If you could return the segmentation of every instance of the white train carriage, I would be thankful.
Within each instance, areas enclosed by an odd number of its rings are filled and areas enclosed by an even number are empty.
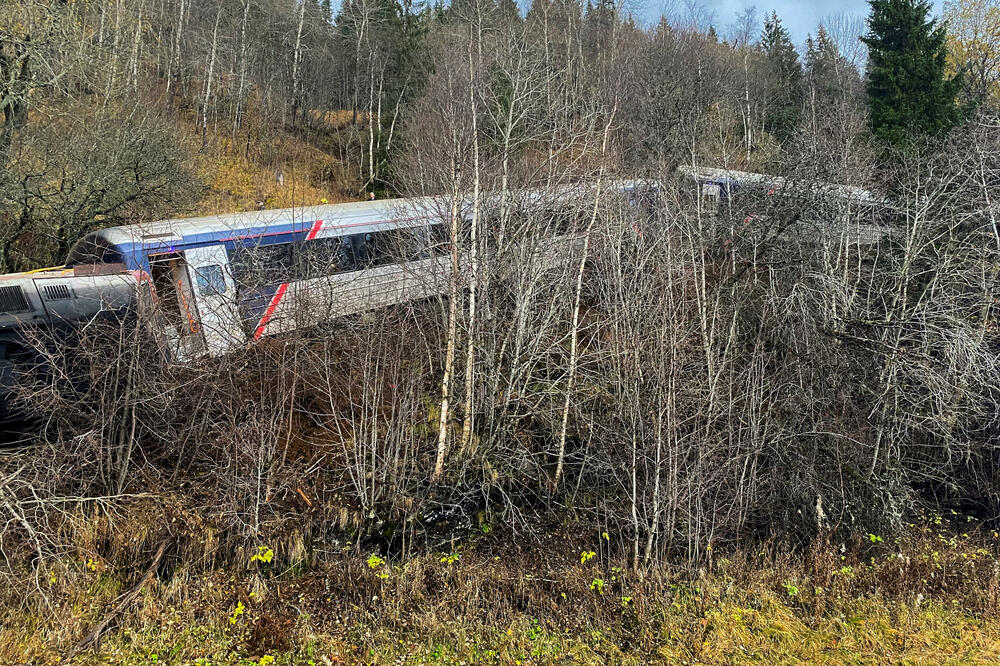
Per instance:
[[[134,276],[142,301],[155,303],[171,357],[182,362],[204,355],[218,355],[266,336],[307,328],[337,317],[447,293],[451,270],[448,240],[452,201],[447,196],[350,203],[171,220],[99,230],[81,239],[69,253],[68,267],[102,266],[102,271]],[[514,202],[519,210],[537,206],[552,210],[562,207],[582,213],[590,210],[594,187],[581,185],[519,193]],[[568,223],[541,246],[541,262],[551,267],[565,260],[579,239],[578,224]],[[616,181],[607,184],[607,192],[647,206],[657,185],[646,181]],[[467,271],[468,257],[460,257],[460,265]],[[466,206],[460,213],[465,223],[469,212]],[[487,196],[487,209],[498,202]]]

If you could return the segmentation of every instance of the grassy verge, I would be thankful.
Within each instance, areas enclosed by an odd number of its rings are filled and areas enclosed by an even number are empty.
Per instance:
[[[873,663],[1000,663],[1000,618],[997,601],[998,555],[995,531],[966,531],[930,520],[888,544],[875,535],[846,549],[818,546],[798,555],[772,547],[720,557],[695,572],[659,567],[635,573],[589,549],[602,547],[562,537],[521,550],[494,536],[451,553],[427,554],[396,562],[371,552],[344,551],[321,564],[288,566],[263,545],[244,566],[197,573],[180,561],[161,568],[131,606],[123,610],[98,642],[73,660],[81,664],[416,664]],[[94,557],[80,557],[35,573],[20,594],[8,598],[0,626],[0,663],[55,664],[110,612],[141,574],[141,566],[122,567]]]

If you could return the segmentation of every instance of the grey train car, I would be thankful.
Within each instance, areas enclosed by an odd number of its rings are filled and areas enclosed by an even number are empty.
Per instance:
[[[0,276],[0,403],[10,391],[18,364],[30,362],[33,352],[28,340],[36,330],[72,330],[104,318],[129,316],[145,303],[152,304],[167,357],[178,362],[227,353],[264,337],[306,328],[337,317],[447,293],[450,273],[448,235],[451,201],[444,196],[349,203],[170,220],[103,229],[86,235],[71,249],[65,267]],[[551,208],[593,197],[593,186],[583,185],[531,191],[517,195],[516,206]],[[605,190],[630,202],[647,204],[658,186],[648,181],[612,181]],[[544,262],[558,263],[580,234],[569,228],[561,230],[542,248]]]
[[[121,270],[121,265],[81,265],[0,276],[0,424],[18,415],[9,405],[17,380],[17,371],[38,363],[38,348],[48,340],[59,337],[66,338],[94,324],[110,320],[120,321],[132,314],[138,277],[132,272]]]
[[[709,167],[682,165],[677,170],[682,176],[697,187],[694,194],[701,208],[710,214],[718,213],[740,194],[775,195],[809,194],[859,206],[884,206],[885,201],[868,190],[855,186],[835,184],[818,181],[790,180],[780,176]]]

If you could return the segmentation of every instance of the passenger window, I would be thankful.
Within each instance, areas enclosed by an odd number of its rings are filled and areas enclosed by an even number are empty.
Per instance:
[[[381,265],[402,262],[419,258],[419,248],[417,240],[412,229],[394,229],[377,233],[378,252],[377,263]]]
[[[368,267],[375,267],[385,263],[385,251],[383,233],[364,233],[364,253],[365,265]]]
[[[447,253],[447,232],[441,224],[397,230],[390,232],[391,243],[387,243],[391,248],[389,253],[393,261],[416,261]]]
[[[375,252],[376,246],[374,233],[364,233],[362,234],[355,234],[349,237],[352,247],[353,255],[355,262],[355,269],[363,269],[372,267],[375,263]]]
[[[432,256],[444,255],[449,253],[451,248],[450,243],[450,230],[443,224],[435,224],[430,227],[430,252]]]
[[[208,296],[221,295],[226,292],[226,285],[224,275],[221,266],[212,264],[195,268],[196,276],[196,281],[199,293]]]
[[[256,289],[285,282],[293,278],[293,248],[291,243],[265,245],[249,245],[235,249],[231,254],[231,261],[237,281],[241,286]]]
[[[349,244],[343,238],[334,237],[304,242],[296,251],[296,277],[306,279],[332,275],[353,270],[353,260]]]
[[[414,261],[428,258],[430,249],[429,232],[426,227],[415,227],[417,228],[402,229],[395,231],[392,242],[392,256],[404,261]]]

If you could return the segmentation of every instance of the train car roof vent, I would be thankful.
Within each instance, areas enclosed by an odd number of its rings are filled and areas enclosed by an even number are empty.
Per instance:
[[[25,312],[30,310],[28,303],[20,286],[14,285],[12,286],[0,286],[0,311],[7,313],[12,313]]]
[[[52,284],[43,286],[43,291],[45,299],[51,301],[68,299],[72,297],[68,284]]]

